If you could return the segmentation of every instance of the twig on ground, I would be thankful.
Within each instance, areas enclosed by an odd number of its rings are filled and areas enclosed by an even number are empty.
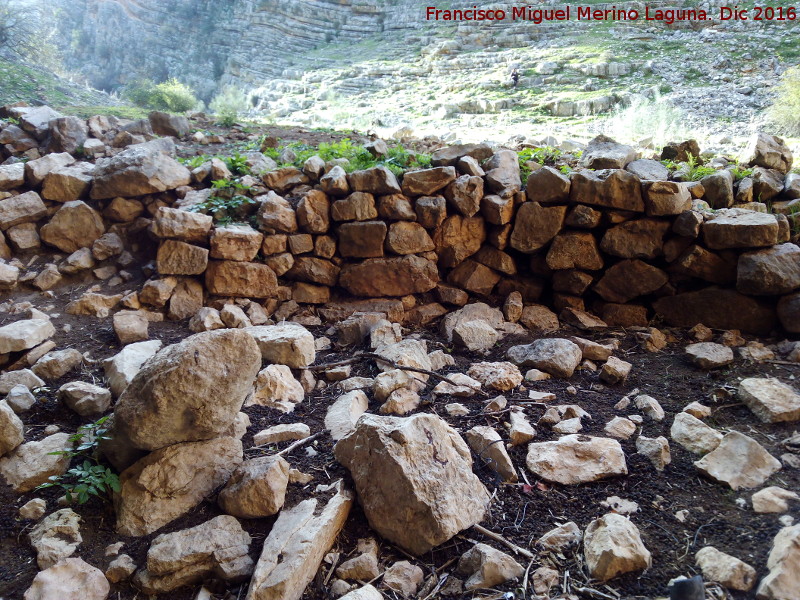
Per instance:
[[[593,597],[600,598],[610,600],[618,600],[618,597],[613,596],[592,588],[584,587],[577,587],[573,590],[579,594],[588,595]]]
[[[297,441],[292,444],[283,450],[282,450],[275,454],[275,456],[279,456],[287,454],[291,452],[297,448],[302,446],[314,440],[321,436],[325,432],[319,432],[310,436]]]
[[[478,388],[458,383],[447,377],[430,370],[414,367],[400,365],[393,361],[375,353],[365,352],[357,355],[352,358],[325,364],[308,367],[308,370],[317,371],[339,366],[355,363],[365,359],[370,359],[382,362],[389,365],[394,369],[423,374],[427,375],[437,380],[445,382],[455,387],[467,387],[474,390],[483,397],[489,397],[489,394]]]
[[[513,543],[502,536],[491,531],[477,524],[473,525],[473,529],[487,537],[505,545],[516,553],[526,557],[530,560],[534,560],[535,555],[529,551]]]

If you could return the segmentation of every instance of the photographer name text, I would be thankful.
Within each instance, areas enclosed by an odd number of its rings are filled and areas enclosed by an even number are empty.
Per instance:
[[[697,8],[687,9],[662,8],[646,6],[641,10],[615,7],[600,9],[592,6],[574,5],[566,5],[560,8],[534,8],[530,6],[514,7],[509,10],[495,9],[483,9],[476,6],[469,9],[440,9],[434,6],[426,7],[426,21],[458,21],[462,22],[479,21],[497,22],[506,21],[527,21],[537,24],[551,22],[575,20],[584,21],[656,21],[668,24],[684,21],[795,21],[798,17],[796,7],[769,6],[744,8],[737,5],[719,7],[715,12]]]

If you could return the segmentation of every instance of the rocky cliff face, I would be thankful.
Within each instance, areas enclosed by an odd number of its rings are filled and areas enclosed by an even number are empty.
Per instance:
[[[94,86],[112,90],[139,76],[160,79],[176,76],[191,84],[203,98],[209,99],[219,84],[234,83],[252,88],[261,86],[268,79],[290,76],[296,57],[328,42],[360,40],[376,33],[419,26],[423,3],[418,0],[397,0],[390,2],[371,0],[60,0],[64,9],[62,24],[63,39],[68,43],[67,56],[68,67],[83,73]]]

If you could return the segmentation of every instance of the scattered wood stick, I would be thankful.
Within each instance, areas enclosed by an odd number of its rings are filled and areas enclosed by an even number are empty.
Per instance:
[[[297,441],[292,444],[283,450],[282,450],[275,454],[275,456],[279,456],[287,454],[300,447],[321,436],[325,432],[319,432],[317,433]]]
[[[575,587],[574,591],[580,594],[589,596],[599,598],[610,600],[618,600],[618,597],[610,595],[595,589],[586,587]]]
[[[468,387],[475,390],[479,394],[484,397],[490,396],[481,389],[471,386],[460,384],[447,377],[430,370],[414,367],[400,365],[393,361],[375,353],[369,352],[363,352],[351,358],[340,361],[308,367],[308,370],[316,371],[323,370],[334,367],[357,363],[365,359],[370,359],[382,362],[389,365],[394,369],[423,374],[427,375],[439,381],[443,381],[455,387]]]
[[[513,543],[502,536],[491,531],[477,524],[472,526],[474,530],[493,540],[505,545],[516,553],[526,557],[530,560],[534,560],[535,555],[529,551]]]

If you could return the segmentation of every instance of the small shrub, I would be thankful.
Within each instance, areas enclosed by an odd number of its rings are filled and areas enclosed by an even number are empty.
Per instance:
[[[795,136],[800,135],[800,67],[794,67],[787,70],[783,75],[780,82],[776,87],[777,93],[774,101],[767,111],[768,118],[777,133]]]
[[[248,110],[249,104],[247,95],[241,90],[233,86],[227,86],[213,98],[209,105],[209,109],[216,115],[218,124],[229,127],[235,124],[240,114]]]
[[[126,86],[122,96],[138,106],[150,109],[177,113],[184,112],[194,109],[199,103],[190,87],[173,78],[167,81],[157,84],[150,80],[145,79],[136,81]]]
[[[73,467],[62,475],[51,476],[48,482],[36,487],[42,489],[53,487],[61,487],[65,492],[67,501],[71,503],[76,500],[78,504],[84,504],[93,496],[106,500],[111,491],[120,492],[119,476],[110,468],[100,464],[98,448],[100,441],[111,439],[107,434],[106,420],[110,417],[106,416],[93,423],[79,427],[77,433],[68,438],[73,445],[72,449],[53,452],[51,454],[83,459],[77,466]]]
[[[673,105],[659,95],[652,100],[641,97],[635,98],[629,105],[614,112],[608,119],[604,125],[605,132],[611,137],[620,142],[638,141],[647,137],[652,138],[655,147],[660,147],[673,140],[697,137],[697,131],[692,132],[687,125],[687,116],[685,111]]]

